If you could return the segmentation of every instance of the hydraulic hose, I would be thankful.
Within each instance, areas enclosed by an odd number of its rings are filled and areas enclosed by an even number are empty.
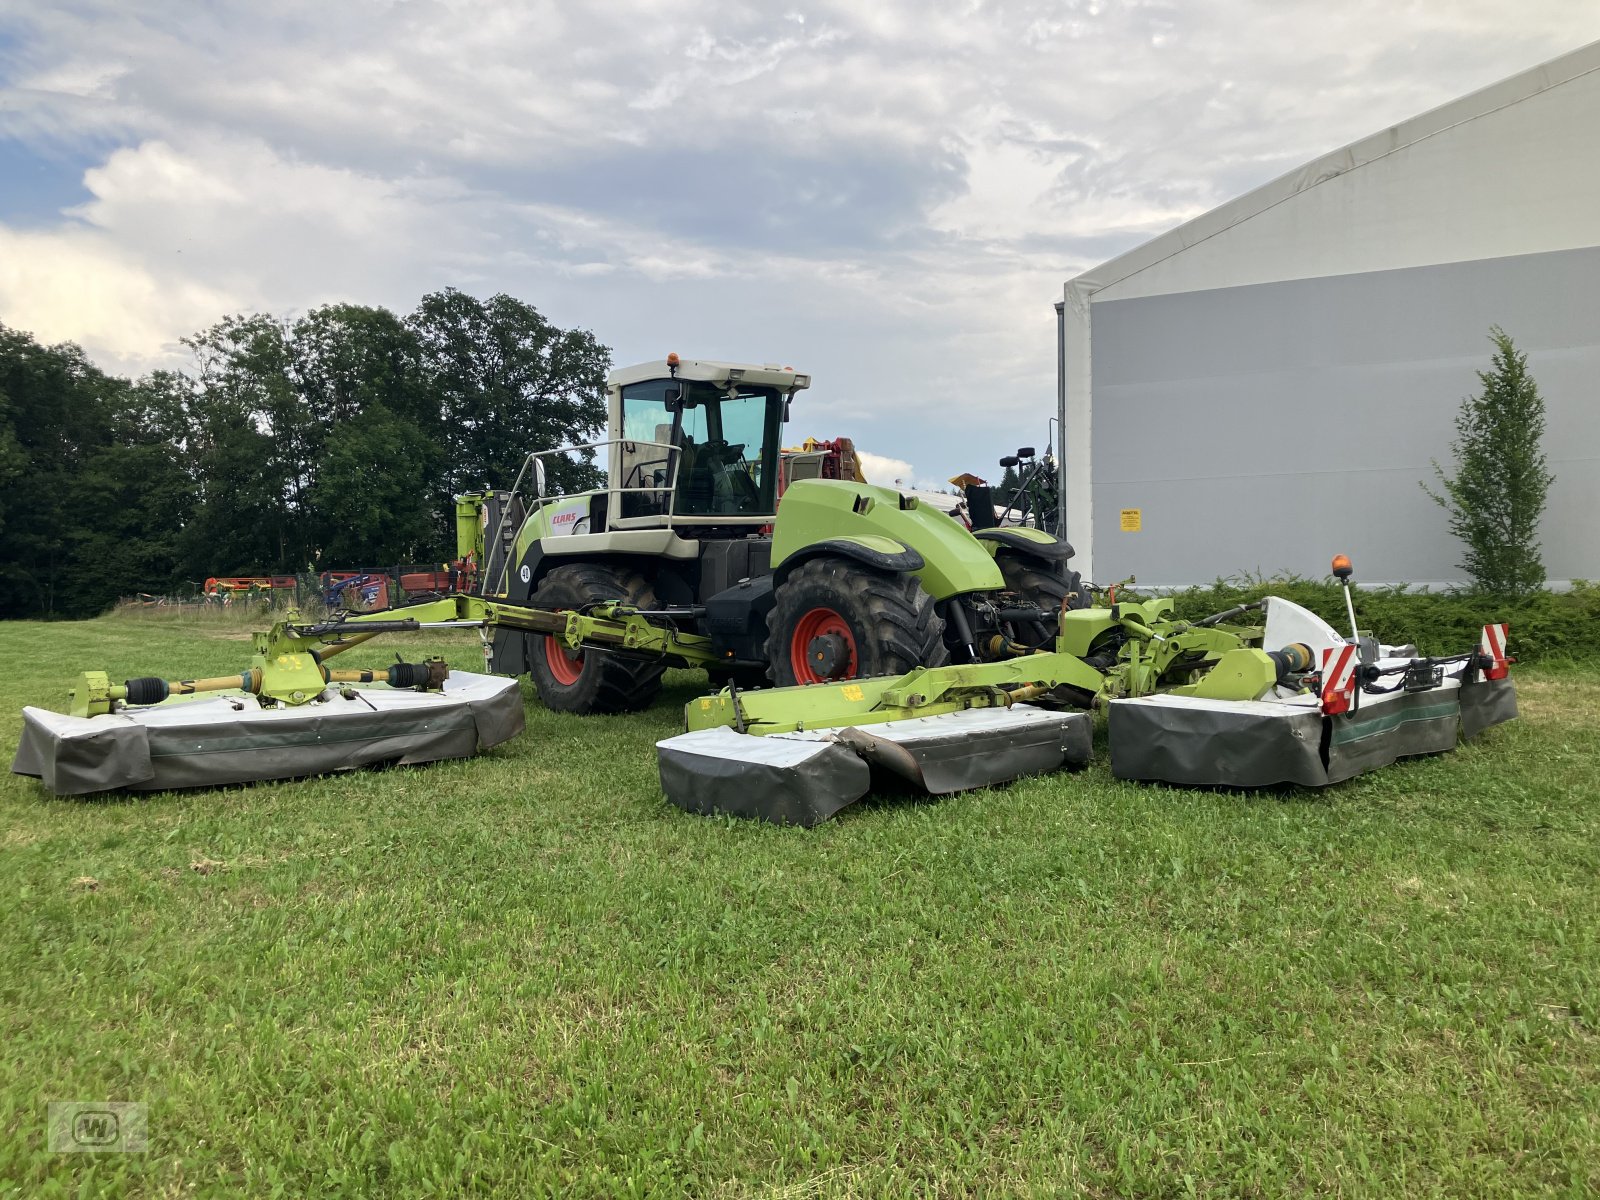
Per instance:
[[[1193,627],[1198,628],[1209,627],[1230,620],[1247,612],[1261,609],[1264,605],[1264,599],[1252,602],[1245,603],[1212,615],[1193,623]]]

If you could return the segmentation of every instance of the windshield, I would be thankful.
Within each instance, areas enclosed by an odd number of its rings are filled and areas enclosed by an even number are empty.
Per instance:
[[[738,388],[730,395],[728,388],[705,382],[659,380],[630,386],[623,389],[623,433],[624,439],[672,443],[679,451],[673,513],[679,516],[757,516],[775,513],[778,435],[782,412],[782,394],[775,388]],[[622,487],[659,486],[668,474],[661,459],[665,452],[640,448],[630,459],[631,473],[645,477],[622,483]]]
[[[679,389],[676,381],[653,380],[624,387],[622,394],[622,444],[620,460],[621,478],[612,485],[622,490],[620,513],[622,517],[664,516],[668,511],[673,485],[675,452],[649,443],[670,445],[674,442],[675,406]]]

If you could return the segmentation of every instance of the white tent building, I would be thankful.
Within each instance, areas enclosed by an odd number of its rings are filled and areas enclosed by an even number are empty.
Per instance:
[[[1324,575],[1333,552],[1349,552],[1362,580],[1438,585],[1463,582],[1461,545],[1448,535],[1445,513],[1422,492],[1435,458],[1448,467],[1456,410],[1490,362],[1489,328],[1502,326],[1525,352],[1547,405],[1546,453],[1555,478],[1541,532],[1544,563],[1552,583],[1600,576],[1600,43],[1596,43],[1333,152],[1069,281],[1062,306],[1068,535],[1079,551],[1075,565],[1102,582],[1135,574],[1142,586],[1177,586],[1246,573]]]

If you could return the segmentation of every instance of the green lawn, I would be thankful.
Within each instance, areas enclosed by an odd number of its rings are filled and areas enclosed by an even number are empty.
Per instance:
[[[1524,718],[1451,756],[1403,765],[1323,793],[1229,794],[1118,784],[1100,758],[1092,769],[929,802],[871,801],[810,832],[681,814],[660,796],[651,741],[672,731],[702,677],[678,673],[657,709],[633,719],[575,719],[531,708],[524,736],[477,761],[222,790],[68,802],[7,775],[0,832],[0,1190],[16,1195],[405,1194],[811,1196],[1004,1195],[1595,1195],[1600,1179],[1600,667],[1521,671]],[[126,616],[79,624],[4,624],[0,727],[14,748],[23,703],[56,704],[76,672],[214,674],[248,665],[241,627]],[[45,1103],[58,1099],[131,1099],[151,1106],[148,1154],[54,1156],[45,1150]],[[473,641],[441,644],[461,668],[480,662]],[[395,639],[342,661],[379,664],[404,642]]]

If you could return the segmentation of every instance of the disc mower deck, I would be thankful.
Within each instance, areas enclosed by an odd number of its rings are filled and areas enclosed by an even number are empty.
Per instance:
[[[513,737],[524,728],[523,700],[516,679],[455,672],[435,691],[353,686],[327,692],[321,701],[295,706],[261,707],[254,695],[240,691],[87,717],[59,714],[32,707],[24,708],[24,730],[12,768],[13,773],[35,777],[56,795],[81,795],[117,789],[148,791],[294,778],[383,764],[409,765],[470,756]]]
[[[661,784],[668,799],[686,810],[813,826],[874,790],[894,789],[941,795],[1087,764],[1091,755],[1091,705],[1107,709],[1112,771],[1118,778],[1206,786],[1327,785],[1408,757],[1438,753],[1517,714],[1502,625],[1485,626],[1479,647],[1444,659],[1341,634],[1304,608],[1277,597],[1194,622],[1176,620],[1170,598],[1061,611],[1054,649],[879,677],[747,691],[731,686],[686,706],[685,733],[656,743]],[[380,763],[414,763],[469,756],[513,737],[523,726],[522,694],[514,678],[449,672],[441,660],[395,664],[385,670],[337,670],[327,660],[379,634],[441,628],[511,629],[538,634],[572,650],[610,651],[684,666],[715,662],[708,641],[620,603],[597,605],[586,613],[545,611],[492,598],[460,595],[411,608],[307,624],[290,616],[256,638],[253,666],[240,674],[200,680],[133,679],[116,685],[97,672],[82,676],[69,716],[28,708],[13,772],[38,778],[56,795],[79,795],[121,788],[148,790],[287,778]],[[1266,610],[1264,627],[1230,623],[1253,608]]]

